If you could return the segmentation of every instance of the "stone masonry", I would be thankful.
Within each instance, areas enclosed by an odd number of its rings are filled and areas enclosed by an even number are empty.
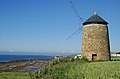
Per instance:
[[[87,24],[89,25],[85,25],[83,26],[82,41],[82,56],[83,56],[90,60],[110,60],[110,50],[109,39],[108,26],[104,24]]]

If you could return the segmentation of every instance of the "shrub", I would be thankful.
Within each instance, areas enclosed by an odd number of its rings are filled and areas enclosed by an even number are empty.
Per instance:
[[[85,57],[83,56],[80,60],[80,62],[88,62],[89,60]]]

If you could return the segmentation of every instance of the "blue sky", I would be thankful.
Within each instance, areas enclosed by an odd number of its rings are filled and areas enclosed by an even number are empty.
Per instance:
[[[77,34],[79,35],[74,35],[70,40],[66,41],[65,39],[69,36],[75,31],[79,28],[79,25],[82,26],[79,22],[75,14],[71,8],[69,4],[69,0],[0,0],[0,51],[8,51],[27,52],[75,52],[80,52],[81,50],[81,35],[82,33]],[[120,30],[119,32],[120,26],[120,19],[119,21],[120,15],[120,0],[72,0],[79,13],[82,18],[88,19],[93,13],[95,11],[109,23],[108,26],[109,28],[111,51],[120,51],[120,41],[119,43],[120,37]]]

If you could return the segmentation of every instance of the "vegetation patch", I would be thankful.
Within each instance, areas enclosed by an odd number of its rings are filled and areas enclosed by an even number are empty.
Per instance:
[[[89,62],[84,58],[80,60],[73,60],[73,58],[71,62],[71,59],[65,59],[65,61],[60,62],[61,60],[57,61],[56,65],[55,63],[51,66],[52,65],[48,66],[48,65],[43,68],[45,69],[42,69],[39,71],[35,73],[36,75],[36,77],[34,78],[39,79],[120,79],[120,61],[110,61],[98,62],[100,61],[96,62],[98,61],[94,62]],[[33,77],[32,79],[34,79]],[[41,71],[42,70],[42,73]]]
[[[40,68],[40,70],[36,72],[28,72],[30,73],[26,72],[0,72],[0,79],[120,79],[120,61],[97,61],[93,62],[89,61],[84,57],[80,59],[78,57],[77,59],[71,58],[65,58],[54,60],[49,63],[45,64],[44,66]]]
[[[120,61],[120,56],[112,56],[111,59],[113,61]]]
[[[0,79],[31,79],[28,72],[0,72]]]

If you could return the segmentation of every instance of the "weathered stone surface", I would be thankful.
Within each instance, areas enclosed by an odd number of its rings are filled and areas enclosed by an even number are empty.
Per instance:
[[[110,51],[109,40],[108,27],[106,25],[102,24],[91,24],[83,26],[82,41],[82,56],[84,56],[90,60],[110,60]]]

